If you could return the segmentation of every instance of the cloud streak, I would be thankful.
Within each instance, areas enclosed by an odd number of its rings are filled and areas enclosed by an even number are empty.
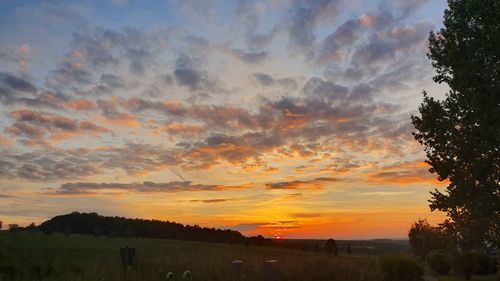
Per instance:
[[[192,192],[201,191],[219,191],[236,189],[243,189],[250,188],[250,186],[237,186],[215,185],[195,184],[190,181],[174,181],[161,183],[146,181],[145,182],[123,183],[102,183],[82,182],[66,183],[61,185],[60,187],[46,193],[50,195],[81,195],[100,194],[121,192],[132,193],[161,193],[184,192],[188,191]],[[227,201],[227,199],[208,199],[204,200],[198,200],[204,203],[217,203]],[[191,201],[195,203],[199,201]]]

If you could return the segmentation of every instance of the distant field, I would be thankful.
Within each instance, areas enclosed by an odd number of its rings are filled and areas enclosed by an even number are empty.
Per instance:
[[[262,262],[268,259],[278,259],[283,280],[300,280],[377,281],[382,279],[377,264],[377,258],[349,256],[334,257],[326,254],[274,248],[262,248],[254,246],[247,246],[155,239],[117,238],[97,237],[75,234],[68,236],[60,234],[46,235],[35,233],[22,233],[14,234],[2,232],[0,236],[0,280],[14,281],[19,280],[126,280],[119,258],[119,249],[124,246],[135,247],[137,252],[137,262],[127,275],[127,280],[162,280],[167,271],[173,271],[177,279],[184,270],[189,269],[193,275],[193,280],[214,281],[218,280],[231,281],[231,262],[236,259],[244,260],[243,275],[245,281],[262,280]]]
[[[439,281],[463,281],[464,279],[463,277],[459,276],[438,276],[437,279]],[[495,276],[473,276],[473,278],[469,281],[495,281],[497,280]]]

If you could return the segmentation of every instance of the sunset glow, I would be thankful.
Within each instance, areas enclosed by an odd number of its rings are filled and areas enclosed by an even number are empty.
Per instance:
[[[422,148],[413,138],[410,116],[417,113],[424,89],[432,96],[442,97],[446,89],[431,80],[435,72],[426,56],[429,32],[440,27],[445,1],[391,0],[290,1],[286,0],[197,1],[191,0],[142,1],[112,0],[104,1],[1,1],[0,17],[0,218],[5,225],[39,223],[56,215],[75,211],[136,218],[159,219],[189,224],[237,230],[246,235],[263,235],[274,239],[305,238],[364,239],[406,237],[411,222],[426,217],[431,223],[443,222],[443,214],[428,210],[429,191],[446,185],[430,173]]]

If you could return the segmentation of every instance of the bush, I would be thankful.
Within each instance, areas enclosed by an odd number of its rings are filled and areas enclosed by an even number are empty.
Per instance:
[[[393,254],[391,255],[385,255],[380,258],[380,265],[382,272],[384,275],[385,281],[399,281],[403,280],[408,281],[421,281],[424,271],[423,269],[414,258],[401,254]]]
[[[475,263],[473,263],[477,266],[474,268],[474,273],[477,274],[482,275],[486,275],[492,273],[494,273],[495,269],[495,265],[496,261],[491,257],[485,254],[476,254],[474,255]]]
[[[458,254],[454,256],[452,264],[453,270],[456,273],[464,276],[465,280],[471,280],[472,274],[474,270],[477,266],[475,266],[474,262],[474,258],[472,253],[468,253],[464,254]]]
[[[430,252],[427,256],[427,261],[431,269],[435,272],[439,274],[444,275],[448,274],[451,268],[451,258],[449,254],[445,251],[443,250],[435,250]]]

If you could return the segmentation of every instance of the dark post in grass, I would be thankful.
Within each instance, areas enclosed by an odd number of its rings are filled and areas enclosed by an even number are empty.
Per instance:
[[[135,255],[135,248],[129,248],[127,245],[125,248],[121,248],[120,251],[120,255],[122,263],[122,265],[125,271],[125,275],[127,275],[129,268],[129,267],[133,266],[133,262]]]
[[[233,275],[232,280],[235,281],[240,281],[242,280],[241,276],[242,268],[242,261],[240,260],[234,260],[232,263],[232,267]]]
[[[279,279],[278,274],[279,276],[278,265],[278,260],[268,260],[263,262],[263,281],[278,281]]]

